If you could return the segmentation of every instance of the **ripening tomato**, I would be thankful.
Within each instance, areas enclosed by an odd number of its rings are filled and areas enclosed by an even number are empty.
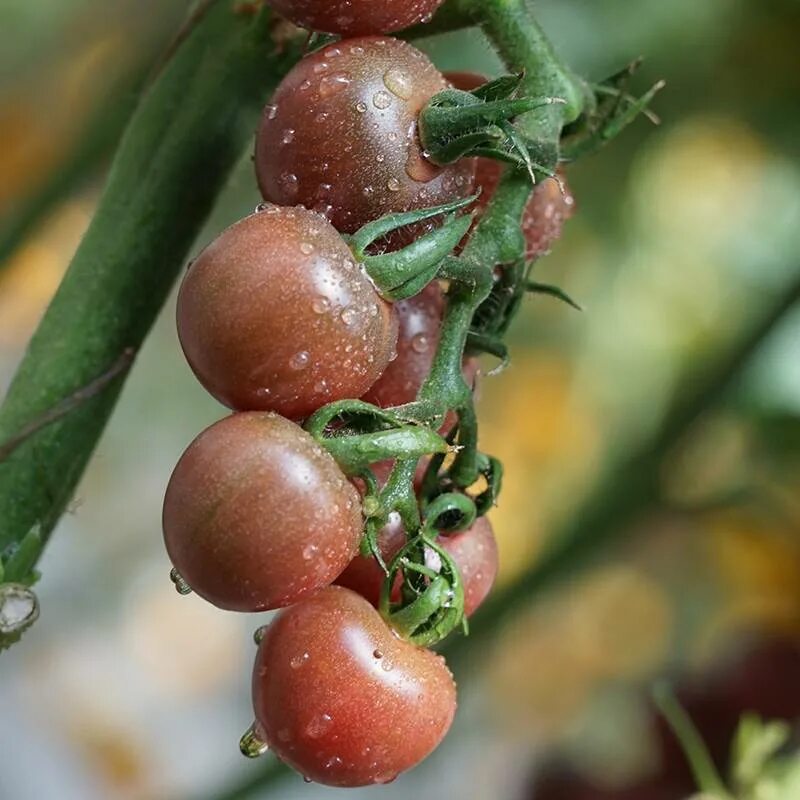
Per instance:
[[[356,36],[394,32],[428,20],[445,0],[268,0],[270,5],[297,25],[317,31],[345,36]]]
[[[556,180],[548,179],[536,186],[523,214],[521,227],[526,241],[526,259],[535,259],[549,253],[553,245],[561,236],[564,223],[574,214],[575,202],[563,172],[559,169],[559,178],[563,184],[564,192]],[[504,163],[488,158],[479,158],[476,164],[476,185],[482,190],[476,206],[478,218],[486,208],[495,192],[505,167]],[[454,72],[445,74],[446,79],[456,88],[465,91],[471,91],[488,80],[479,74],[464,72]]]
[[[440,284],[434,280],[418,295],[396,303],[394,307],[399,321],[399,328],[395,359],[390,363],[382,375],[362,398],[366,401],[384,408],[410,403],[415,400],[422,384],[429,375],[439,341],[444,307],[444,297]]]
[[[256,720],[272,752],[307,778],[329,786],[352,787],[389,782],[424,759],[438,746],[452,723],[456,707],[456,687],[443,657],[404,641],[393,632],[367,600],[344,588],[332,586],[281,612],[266,631],[258,650],[253,676],[253,701]]]
[[[468,618],[478,609],[492,589],[498,572],[499,560],[496,540],[490,523],[486,517],[481,517],[466,531],[441,534],[436,541],[453,559],[462,577],[465,596],[465,613]],[[357,555],[343,573],[337,578],[336,583],[354,590],[377,608],[379,602],[385,574],[375,558]],[[398,517],[391,519],[378,535],[378,546],[387,565],[407,542],[405,532]],[[432,553],[433,562],[438,557]]]
[[[192,263],[180,290],[177,309],[178,330],[184,352],[197,377],[210,393],[231,408],[242,410],[271,410],[294,419],[303,418],[330,401],[360,397],[378,379],[393,355],[397,338],[397,320],[390,305],[381,299],[361,266],[354,261],[351,251],[327,220],[311,211],[270,206],[228,228]]]
[[[357,553],[363,531],[359,495],[327,451],[299,426],[273,413],[247,412],[226,417],[199,435],[180,459],[169,482],[164,503],[163,524],[166,547],[175,568],[194,591],[220,608],[241,611],[260,611],[285,606],[331,583]]]
[[[432,96],[448,87],[445,79],[425,55],[406,42],[384,37],[364,37],[338,42],[301,60],[281,83],[263,115],[256,142],[255,163],[259,187],[266,200],[286,205],[300,204],[324,213],[339,231],[350,233],[385,214],[436,206],[470,195],[475,168],[473,158],[445,167],[438,167],[425,158],[417,134],[417,116]]]

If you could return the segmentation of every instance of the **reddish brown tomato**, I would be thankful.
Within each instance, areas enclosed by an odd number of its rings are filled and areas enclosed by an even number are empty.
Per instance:
[[[385,214],[434,206],[467,196],[472,189],[475,165],[471,159],[441,169],[425,159],[417,134],[417,115],[432,96],[448,86],[442,75],[424,54],[405,42],[385,37],[364,37],[339,42],[306,57],[283,80],[265,111],[256,140],[255,161],[258,183],[265,199],[285,205],[299,204],[323,212],[338,230],[350,233]]]
[[[346,36],[356,36],[394,32],[428,20],[444,0],[269,0],[269,4],[297,25],[317,31]]]
[[[240,611],[259,611],[285,606],[331,583],[357,553],[362,532],[359,495],[329,454],[296,424],[272,413],[250,412],[231,415],[208,428],[189,446],[173,472],[164,501],[163,524],[166,547],[173,564],[192,589],[218,607]]]
[[[289,209],[270,206],[228,228],[192,263],[179,293],[177,315],[179,336],[188,361],[206,390],[231,408],[242,410],[271,410],[294,419],[301,419],[330,401],[360,397],[383,372],[396,348],[397,322],[391,306],[382,300],[340,236],[322,216],[302,208]]]
[[[561,236],[564,223],[574,214],[575,202],[563,172],[558,173],[564,189],[553,179],[544,180],[534,190],[522,217],[522,230],[526,240],[526,258],[534,259],[547,254]],[[482,190],[476,205],[478,217],[485,210],[496,190],[505,165],[493,159],[477,158],[476,185]],[[470,92],[488,80],[479,74],[464,72],[446,73],[447,79],[455,88]]]
[[[399,329],[396,352],[397,356],[388,366],[383,374],[364,396],[364,400],[384,408],[401,405],[415,400],[422,384],[429,375],[439,341],[444,305],[443,292],[438,282],[433,282],[418,295],[396,303],[394,307],[398,317]]]
[[[359,595],[342,587],[330,587],[280,613],[268,628],[258,650],[253,677],[253,700],[256,719],[268,744],[275,754],[311,781],[331,786],[352,787],[389,782],[402,772],[415,766],[436,748],[451,725],[456,707],[456,687],[442,657],[404,641],[391,631],[373,607]]]
[[[491,525],[486,517],[481,517],[468,530],[439,536],[436,542],[450,554],[459,570],[463,581],[465,594],[465,613],[469,617],[476,611],[490,593],[497,575],[499,563],[497,544]],[[375,558],[357,555],[335,583],[345,586],[357,592],[377,608],[385,575]],[[378,542],[382,557],[388,564],[406,542],[405,534],[399,519],[392,519],[380,532]],[[399,588],[399,580],[394,595]]]

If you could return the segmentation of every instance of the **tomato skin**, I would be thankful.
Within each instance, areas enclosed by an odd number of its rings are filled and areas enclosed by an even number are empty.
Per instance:
[[[269,5],[296,24],[319,32],[352,36],[395,32],[428,19],[445,0],[269,0]]]
[[[438,282],[432,282],[418,295],[396,303],[394,307],[399,323],[396,358],[392,360],[378,380],[361,399],[384,408],[414,402],[423,383],[428,377],[439,342],[444,306],[444,297],[442,289]]]
[[[564,223],[574,214],[575,202],[563,171],[557,170],[564,189],[564,193],[556,180],[548,179],[538,184],[534,189],[523,214],[521,228],[526,240],[526,258],[532,260],[547,254],[562,234]],[[478,158],[476,170],[476,186],[480,187],[481,193],[476,203],[477,218],[486,210],[496,190],[505,167],[504,163],[488,158]],[[450,72],[445,74],[446,79],[456,88],[465,91],[473,90],[487,81],[486,77],[476,73],[464,72]]]
[[[253,676],[253,701],[256,720],[271,750],[308,779],[328,786],[353,787],[389,782],[427,757],[438,745],[451,725],[456,707],[455,683],[442,657],[408,643],[395,635],[367,601],[345,588],[332,586],[281,612],[267,629],[258,650]]]
[[[178,297],[177,320],[180,340],[187,359],[205,389],[226,405],[237,410],[271,410],[294,419],[302,419],[323,405],[339,399],[360,397],[380,376],[395,351],[398,322],[390,305],[382,300],[340,236],[322,216],[306,210],[270,207],[231,226],[200,254],[186,274]]]
[[[263,412],[247,412],[227,416],[201,433],[183,454],[171,477],[164,500],[163,525],[166,548],[177,571],[198,594],[220,608],[239,611],[261,611],[288,605],[331,583],[357,553],[363,529],[359,496],[331,456],[297,425],[277,415]]]
[[[491,524],[486,517],[481,517],[467,530],[438,536],[437,542],[453,559],[461,574],[465,593],[465,613],[468,618],[477,610],[489,594],[496,579],[499,563],[497,544]],[[336,583],[357,592],[377,608],[385,575],[375,558],[357,555],[343,573],[337,578]],[[379,534],[378,543],[381,554],[388,564],[399,551],[406,541],[402,526],[398,520],[391,520]],[[398,582],[395,592],[400,588]]]
[[[281,83],[265,112],[256,138],[255,165],[259,187],[266,200],[286,205],[303,205],[325,214],[339,231],[350,233],[385,214],[435,206],[468,196],[472,188],[475,166],[471,158],[443,168],[426,161],[417,134],[417,116],[431,97],[449,85],[425,55],[405,42],[385,37],[364,37],[342,41],[302,59]]]

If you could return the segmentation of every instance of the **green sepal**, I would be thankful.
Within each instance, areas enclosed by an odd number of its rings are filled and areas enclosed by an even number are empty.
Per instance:
[[[440,227],[421,237],[411,244],[396,252],[364,257],[363,262],[368,275],[384,298],[391,301],[396,301],[408,298],[420,293],[436,276],[442,262],[462,240],[471,227],[473,219],[471,215],[465,215],[458,217],[451,217]]]
[[[43,546],[41,531],[41,526],[37,523],[28,532],[19,543],[15,543],[7,549],[0,561],[0,581],[23,584],[29,586],[38,581],[38,574],[34,568]]]

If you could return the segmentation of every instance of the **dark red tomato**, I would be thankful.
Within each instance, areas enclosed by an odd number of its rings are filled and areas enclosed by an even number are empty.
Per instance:
[[[534,190],[523,215],[522,228],[526,241],[526,257],[531,260],[549,253],[553,245],[561,236],[565,221],[574,214],[575,200],[567,185],[564,173],[559,170],[559,176],[564,187],[564,192],[555,180],[549,179],[542,182]],[[495,192],[505,165],[493,159],[482,158],[477,160],[476,184],[482,191],[476,205],[479,214],[486,208]],[[455,72],[445,74],[446,79],[456,88],[469,92],[487,81],[486,77],[477,74],[465,72]]]
[[[428,20],[445,0],[268,0],[269,4],[297,25],[317,31],[346,36],[356,36],[394,32]]]
[[[411,298],[398,302],[394,306],[399,322],[399,331],[396,351],[398,356],[391,362],[378,380],[364,396],[364,400],[384,408],[406,404],[415,400],[422,384],[428,377],[439,342],[444,304],[443,292],[438,282],[433,282],[421,293]]]
[[[353,787],[388,782],[419,763],[438,746],[452,723],[456,707],[456,685],[442,657],[405,641],[392,632],[374,608],[359,595],[342,587],[330,587],[280,613],[268,628],[258,650],[253,677],[253,700],[256,720],[274,754],[310,780],[330,786]]]
[[[486,517],[481,517],[466,531],[438,536],[437,543],[451,555],[461,573],[465,592],[465,612],[468,617],[474,613],[490,593],[497,575],[499,563],[497,544],[491,525]],[[375,558],[357,555],[335,582],[357,592],[377,608],[385,575]],[[390,521],[380,533],[378,541],[382,556],[388,564],[407,541],[399,518]],[[433,561],[437,561],[437,556],[432,554]]]
[[[229,416],[208,428],[189,446],[173,472],[164,501],[163,524],[166,547],[174,566],[195,592],[221,608],[240,611],[261,611],[288,605],[331,583],[357,553],[362,533],[362,520],[358,493],[328,453],[297,425],[273,413],[249,412]]]
[[[323,405],[339,399],[360,397],[380,376],[395,351],[398,323],[390,305],[382,300],[336,230],[322,216],[306,210],[270,206],[228,228],[192,263],[179,293],[177,315],[180,340],[189,363],[206,389],[227,406],[241,410],[272,410],[294,419],[303,418]]]
[[[474,159],[441,168],[425,159],[417,134],[417,115],[431,97],[448,86],[445,79],[427,57],[408,43],[385,37],[365,37],[338,42],[301,60],[281,83],[264,114],[256,140],[255,161],[258,183],[265,199],[285,205],[299,204],[323,212],[339,231],[350,232],[388,213],[434,206],[467,196],[473,187]]]

